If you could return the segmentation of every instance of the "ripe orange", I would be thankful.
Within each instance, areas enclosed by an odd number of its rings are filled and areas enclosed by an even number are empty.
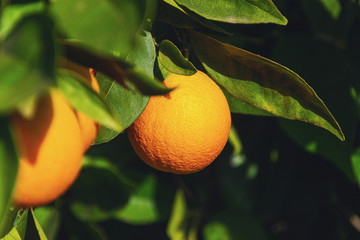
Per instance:
[[[63,194],[75,180],[80,172],[83,156],[85,152],[95,139],[98,131],[98,126],[91,118],[80,112],[74,111],[60,91],[56,89],[50,89],[48,93],[40,99],[36,111],[35,116],[29,120],[24,118],[18,114],[12,115],[12,123],[20,159],[18,176],[14,191],[14,201],[17,206],[24,207],[36,206],[46,204],[54,200]],[[72,65],[74,71],[82,75],[91,84],[95,91],[99,92],[99,86],[91,70],[78,65],[76,66]]]
[[[190,76],[186,76],[171,74],[163,83],[169,88],[176,88],[168,94],[160,96],[151,96],[148,105],[140,116],[128,130],[129,140],[135,151],[142,160],[149,165],[161,171],[183,174],[194,173],[208,166],[220,153],[224,147],[228,138],[231,125],[231,115],[227,101],[222,91],[205,73],[199,71],[195,74]]]
[[[100,126],[96,123],[89,117],[85,114],[81,112],[77,111],[76,114],[78,118],[79,123],[82,134],[84,148],[85,152],[91,145],[94,141],[97,135]],[[62,67],[72,71],[77,74],[78,74],[92,87],[95,92],[100,93],[100,88],[97,80],[94,75],[94,70],[82,66],[73,62],[67,60],[62,62]]]
[[[82,159],[84,151],[83,150],[82,138],[77,117],[75,113],[62,94],[59,90],[52,89],[48,94],[41,98],[34,117],[29,120],[25,119],[19,115],[15,114],[12,119],[14,129],[14,133],[20,155],[20,162],[17,181],[15,186],[14,195],[14,201],[19,206],[25,207],[41,205],[53,201],[66,191],[76,178],[81,168]]]

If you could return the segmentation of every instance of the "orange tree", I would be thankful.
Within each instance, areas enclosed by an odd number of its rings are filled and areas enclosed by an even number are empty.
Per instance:
[[[360,37],[359,2],[333,0],[277,1],[233,0],[108,0],[2,0],[0,11],[0,239],[290,239],[359,239],[360,225],[360,155],[358,125],[360,97],[359,45]],[[197,81],[198,71],[204,72],[226,98],[232,117],[232,125],[229,133],[230,120],[217,122],[228,113],[220,111],[186,122],[188,118],[216,108],[221,97],[212,98],[214,93],[201,83],[189,84],[190,90],[180,91],[181,87],[161,83],[170,75]],[[132,148],[126,133],[127,128],[141,132],[144,127],[154,135],[148,128],[170,129],[154,140],[141,140],[142,132],[130,136],[136,152],[150,165],[158,169],[184,169],[182,173],[195,172],[187,163],[198,165],[191,157],[210,163],[213,159],[208,153],[214,151],[215,162],[199,172],[183,175],[158,171],[143,163]],[[191,94],[166,116],[162,115],[166,106],[162,102],[150,105],[160,114],[150,120],[139,117],[151,98],[165,100],[195,92],[203,105],[194,105]],[[158,166],[158,155],[144,157],[143,152],[165,154],[166,168]],[[174,146],[182,153],[175,163],[171,161],[173,152],[163,153]],[[197,140],[199,130],[215,144],[205,147],[204,139]],[[155,149],[137,148],[136,137],[142,143]],[[229,131],[228,143],[218,156],[226,140]],[[172,146],[167,140],[178,137]],[[139,118],[140,124],[129,128]],[[196,113],[182,115],[190,109]],[[218,124],[224,131],[215,129]],[[188,135],[195,143],[188,142]]]

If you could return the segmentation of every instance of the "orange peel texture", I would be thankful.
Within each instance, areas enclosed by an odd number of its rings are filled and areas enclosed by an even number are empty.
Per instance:
[[[220,153],[226,144],[231,126],[231,116],[228,104],[226,98],[221,90],[213,80],[208,77],[204,72],[199,71],[193,75],[187,76],[172,74],[164,80],[164,84],[169,88],[176,88],[168,94],[159,96],[151,96],[148,105],[140,116],[127,131],[130,142],[138,156],[147,164],[158,170],[178,174],[187,174],[196,172],[201,170],[210,164]]]

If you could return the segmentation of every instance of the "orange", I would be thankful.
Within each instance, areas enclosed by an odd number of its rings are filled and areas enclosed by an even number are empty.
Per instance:
[[[15,186],[14,195],[15,202],[18,206],[25,207],[35,206],[45,204],[54,200],[64,193],[75,180],[81,168],[83,153],[83,146],[81,133],[75,112],[73,110],[59,90],[51,89],[48,94],[41,98],[34,117],[29,120],[25,119],[16,113],[12,119],[15,137],[20,157],[20,162],[17,181]]]
[[[48,93],[40,99],[36,111],[35,116],[29,120],[24,118],[18,114],[12,115],[12,123],[14,131],[14,135],[17,145],[20,161],[17,180],[14,191],[14,200],[16,205],[20,207],[28,207],[46,204],[60,197],[71,185],[76,179],[81,169],[83,155],[95,139],[98,131],[98,126],[91,118],[80,112],[75,111],[69,104],[63,95],[59,90],[51,88]],[[79,65],[73,65],[69,64],[69,69],[74,71],[79,74],[99,93],[99,86],[92,69],[85,68]]]
[[[195,75],[187,76],[172,74],[164,80],[164,84],[169,88],[176,88],[168,94],[157,96],[151,96],[148,105],[140,116],[127,131],[130,142],[138,156],[147,164],[158,170],[168,172],[179,174],[187,174],[197,172],[209,165],[220,153],[223,149],[227,141],[231,125],[231,115],[227,101],[221,89],[205,73],[198,71]]]
[[[90,117],[81,112],[77,111],[76,114],[78,118],[79,123],[82,134],[84,149],[85,151],[91,146],[95,139],[97,135],[99,129],[99,125],[93,121]],[[90,69],[70,61],[67,60],[62,62],[62,67],[72,71],[80,76],[80,78],[86,80],[84,81],[91,86],[95,92],[100,93],[100,88],[97,80],[94,75],[95,74],[94,70],[90,68]]]

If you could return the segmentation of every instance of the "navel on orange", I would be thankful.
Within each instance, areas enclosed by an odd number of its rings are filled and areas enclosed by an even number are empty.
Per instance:
[[[164,84],[169,88],[176,88],[168,94],[159,96],[151,96],[148,105],[140,116],[127,131],[131,144],[138,155],[144,162],[158,170],[168,172],[179,174],[185,174],[197,172],[209,165],[220,153],[223,149],[227,141],[231,125],[231,115],[227,101],[223,93],[213,80],[208,77],[204,72],[199,71],[195,74],[190,76],[186,76],[174,74],[165,79]]]

